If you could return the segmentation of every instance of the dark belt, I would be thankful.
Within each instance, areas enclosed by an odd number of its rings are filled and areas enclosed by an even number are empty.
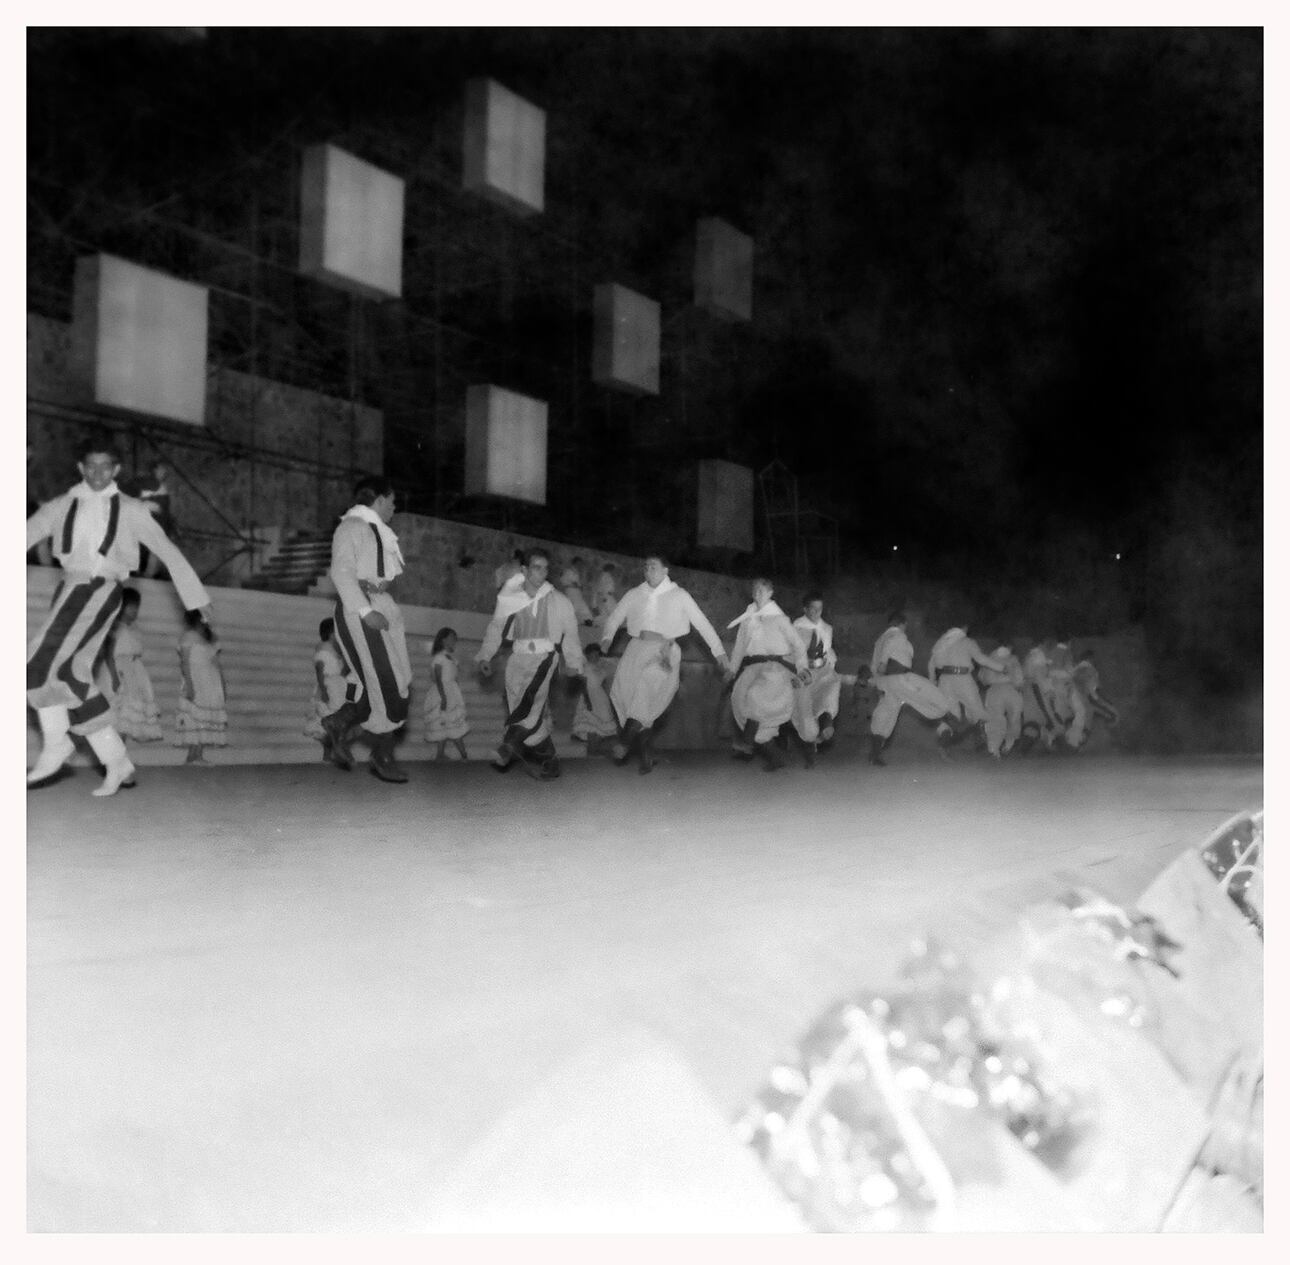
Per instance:
[[[937,677],[948,674],[953,675],[968,674],[973,670],[969,667],[951,666],[939,667],[936,671]]]
[[[913,672],[912,667],[908,667],[897,665],[896,671],[889,671],[884,669],[877,674],[880,676],[891,676],[908,674]]]
[[[360,588],[364,595],[369,596],[385,593],[391,584],[391,580],[366,580],[360,579],[358,582]]]
[[[745,668],[756,664],[772,662],[777,663],[786,668],[791,673],[795,675],[796,669],[793,663],[780,656],[770,655],[753,655],[743,658],[736,676],[742,673]]]

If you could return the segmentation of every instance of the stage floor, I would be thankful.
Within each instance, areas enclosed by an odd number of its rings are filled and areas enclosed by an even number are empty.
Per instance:
[[[28,1223],[30,1231],[416,1231],[438,1227],[453,1173],[496,1123],[591,1049],[640,1036],[677,1055],[721,1118],[732,1118],[758,1086],[772,1061],[831,1002],[848,992],[891,984],[919,933],[968,950],[1031,901],[1079,881],[1131,902],[1167,862],[1236,812],[1263,803],[1261,761],[1048,757],[993,764],[976,755],[868,768],[856,749],[839,748],[813,769],[767,773],[717,754],[672,755],[648,778],[596,759],[567,763],[562,780],[544,784],[477,764],[412,765],[406,787],[318,766],[141,769],[138,788],[101,802],[89,770],[28,796]]]

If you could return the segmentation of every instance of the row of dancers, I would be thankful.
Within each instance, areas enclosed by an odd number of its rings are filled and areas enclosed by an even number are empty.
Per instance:
[[[869,720],[869,761],[881,767],[901,712],[906,705],[935,724],[943,752],[974,732],[994,759],[1031,748],[1077,750],[1086,740],[1093,715],[1117,724],[1118,714],[1100,690],[1091,654],[1076,664],[1067,643],[1055,637],[1030,649],[1023,661],[1005,644],[987,655],[964,627],[949,628],[932,647],[926,677],[916,672],[905,614],[893,612],[867,663],[852,674],[839,671],[832,626],[823,617],[824,595],[809,592],[795,621],[776,602],[773,583],[765,577],[753,580],[750,605],[727,626],[736,633],[730,654],[691,594],[671,580],[666,558],[654,554],[643,561],[643,582],[626,593],[603,621],[598,646],[582,648],[573,605],[546,579],[551,559],[537,548],[503,585],[476,662],[485,676],[503,643],[512,647],[506,670],[507,727],[493,762],[502,771],[517,763],[536,778],[558,777],[547,702],[557,663],[580,684],[582,727],[590,716],[618,764],[634,756],[643,775],[655,768],[655,734],[680,685],[681,639],[692,631],[706,644],[725,680],[734,727],[733,752],[772,771],[785,766],[789,746],[797,745],[807,765],[835,739],[841,687],[861,685],[876,699]],[[602,664],[626,637],[607,692]]]
[[[963,626],[949,629],[931,648],[926,676],[912,672],[913,655],[904,614],[894,611],[867,667],[853,675],[839,672],[831,625],[823,618],[824,594],[807,593],[801,615],[790,624],[767,579],[754,582],[751,605],[733,624],[738,630],[730,675],[730,705],[737,731],[731,747],[739,757],[761,753],[768,768],[780,767],[786,749],[796,741],[808,766],[834,741],[842,686],[879,681],[872,719],[870,762],[881,765],[901,706],[907,705],[936,723],[945,750],[975,725],[981,744],[993,758],[1036,748],[1077,750],[1085,743],[1094,716],[1117,724],[1119,715],[1102,693],[1091,651],[1075,662],[1067,642],[1054,638],[1031,648],[1022,661],[1006,643],[986,654]],[[189,763],[203,763],[204,748],[227,744],[226,686],[215,635],[197,617],[188,615],[177,648],[183,678],[170,742],[187,748]],[[121,736],[143,744],[163,740],[161,714],[146,666],[137,625],[141,602],[137,589],[124,588],[121,608],[102,655],[99,683],[111,701]],[[450,743],[460,759],[469,759],[464,740],[472,730],[458,676],[456,629],[444,626],[426,646],[431,667],[422,705],[423,738],[433,746],[432,759],[442,759]],[[599,644],[586,645],[570,736],[621,758],[625,747],[610,692],[614,668]],[[303,733],[321,742],[324,760],[331,760],[330,742],[322,721],[344,703],[353,680],[335,636],[333,618],[322,620],[313,659],[315,690]]]
[[[1072,663],[1068,646],[1055,640],[1033,649],[1021,665],[1002,649],[986,656],[964,627],[950,629],[934,646],[927,678],[916,673],[904,617],[895,612],[867,664],[852,675],[839,673],[821,595],[809,594],[801,617],[789,621],[766,578],[754,581],[749,607],[730,623],[735,645],[730,654],[693,597],[670,577],[667,558],[657,553],[643,559],[643,581],[597,611],[581,611],[549,581],[550,555],[542,548],[529,550],[502,584],[475,663],[481,677],[491,677],[495,655],[506,645],[504,735],[491,760],[500,772],[516,766],[545,781],[560,774],[551,729],[549,693],[557,672],[571,677],[618,764],[634,756],[641,774],[653,771],[657,726],[678,692],[682,653],[679,641],[692,631],[707,645],[729,688],[735,755],[760,758],[767,770],[784,767],[781,730],[795,734],[809,761],[834,736],[841,685],[870,685],[878,698],[869,721],[871,762],[880,766],[901,710],[908,706],[936,724],[945,748],[975,728],[998,757],[1022,745],[1030,725],[1041,745],[1079,747],[1093,713],[1115,722],[1114,708],[1100,695],[1092,662]],[[124,581],[139,568],[143,548],[159,557],[187,613],[180,650],[185,684],[174,728],[196,763],[206,746],[226,741],[225,693],[208,592],[145,502],[119,490],[120,452],[112,435],[92,434],[76,453],[81,481],[28,516],[27,549],[46,542],[64,573],[49,610],[28,647],[27,700],[41,726],[41,752],[26,782],[39,787],[55,777],[74,751],[73,735],[84,736],[105,769],[101,797],[134,785],[136,771],[117,726],[131,688],[141,664],[141,650],[128,635],[136,614],[117,627],[108,689],[101,688],[100,660],[109,631],[134,603]],[[356,484],[354,502],[333,533],[330,577],[336,589],[332,636],[345,672],[343,702],[324,690],[328,710],[317,717],[333,764],[353,768],[352,741],[371,743],[370,773],[388,783],[408,781],[393,752],[408,719],[413,674],[401,611],[390,587],[406,567],[392,521],[396,494],[388,477],[372,475]],[[434,683],[425,700],[441,742],[460,742],[465,718],[448,631],[432,655]],[[601,662],[621,650],[607,690]],[[598,649],[583,651],[589,613]],[[157,720],[141,693],[144,726]]]

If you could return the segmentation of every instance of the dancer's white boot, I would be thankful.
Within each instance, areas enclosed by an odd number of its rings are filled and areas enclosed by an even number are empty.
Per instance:
[[[34,767],[27,773],[26,780],[28,785],[40,782],[54,775],[73,754],[75,748],[69,733],[69,718],[67,708],[59,706],[36,709],[42,736],[42,750]]]
[[[115,729],[109,726],[87,735],[87,741],[105,767],[106,775],[103,784],[90,793],[97,797],[111,796],[121,787],[130,788],[134,786],[135,767],[128,757],[123,741]]]

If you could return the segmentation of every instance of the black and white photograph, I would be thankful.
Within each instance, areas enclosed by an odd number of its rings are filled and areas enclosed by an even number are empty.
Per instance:
[[[26,144],[26,849],[12,876],[20,1218],[27,1243],[195,1245],[207,1236],[384,1236],[544,1252],[564,1238],[664,1236],[764,1242],[787,1254],[832,1236],[874,1234],[890,1253],[990,1234],[1043,1251],[1101,1251],[1102,1235],[1238,1251],[1270,1241],[1264,1210],[1264,708],[1265,528],[1264,325],[1265,160],[1285,133],[1265,113],[1265,14],[1255,7],[1133,5],[573,8],[378,12],[147,6],[147,17],[226,16],[226,26],[85,25],[134,13],[30,14],[13,67]]]

